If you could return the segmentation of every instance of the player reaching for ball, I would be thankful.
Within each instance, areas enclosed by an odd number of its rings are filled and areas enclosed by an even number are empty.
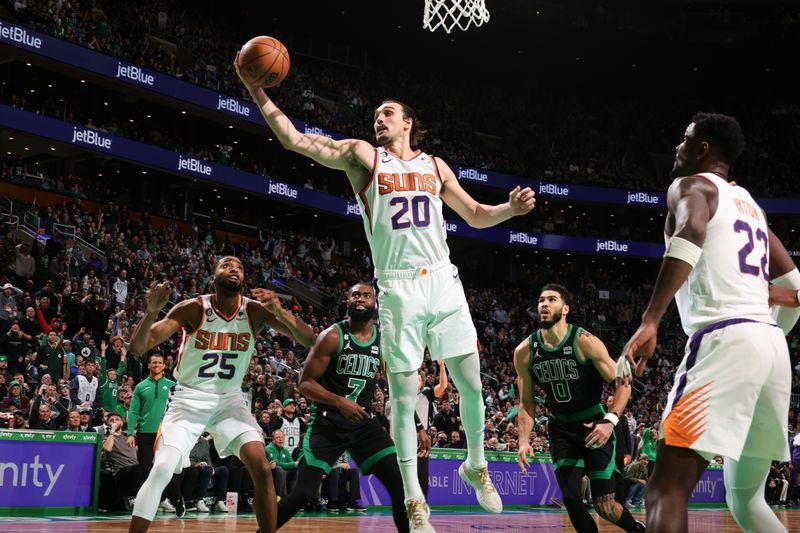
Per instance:
[[[260,430],[241,392],[242,379],[247,370],[258,333],[267,325],[307,346],[312,346],[316,337],[309,326],[282,308],[275,294],[262,288],[252,291],[258,302],[241,296],[244,277],[242,263],[236,257],[228,256],[219,259],[214,268],[214,294],[201,296],[175,304],[164,319],[154,322],[167,302],[172,290],[171,283],[152,284],[147,299],[147,312],[134,331],[129,353],[142,356],[180,330],[182,334],[175,374],[177,384],[158,432],[153,468],[137,494],[129,533],[145,533],[155,515],[162,492],[172,478],[173,473],[180,473],[184,463],[200,435],[207,430],[212,434],[221,456],[236,455],[244,463],[254,482],[254,508],[260,529],[263,533],[276,531],[277,510],[275,492]],[[186,511],[183,502],[179,502],[179,517]]]
[[[461,395],[461,416],[466,435],[468,458],[459,468],[459,475],[474,488],[480,505],[489,512],[502,512],[502,502],[490,479],[483,448],[484,406],[482,397],[477,337],[457,268],[450,263],[442,210],[444,202],[473,227],[486,228],[531,211],[535,202],[533,190],[517,187],[509,193],[509,202],[498,205],[481,205],[463,190],[452,170],[439,158],[412,149],[422,138],[424,132],[412,108],[398,100],[386,100],[375,109],[373,126],[378,149],[362,139],[333,140],[325,136],[301,133],[259,86],[240,71],[238,55],[235,68],[271,129],[285,148],[306,156],[327,167],[344,171],[359,202],[367,238],[370,244],[377,282],[382,352],[387,363],[393,430],[406,500],[406,508],[412,532],[433,531],[428,519],[430,512],[417,478],[417,433],[414,417],[420,367],[426,345],[434,360],[447,359],[447,367]]]
[[[582,328],[567,323],[572,298],[566,288],[556,284],[546,284],[540,294],[538,306],[540,328],[516,347],[514,355],[514,364],[519,380],[520,393],[518,462],[524,473],[529,465],[528,454],[534,455],[529,441],[536,409],[535,385],[542,387],[546,394],[546,404],[550,411],[548,430],[556,478],[572,524],[578,533],[597,533],[598,526],[584,506],[580,493],[581,480],[585,473],[590,481],[595,508],[600,516],[629,532],[645,531],[644,524],[637,522],[621,503],[615,500],[616,476],[622,475],[615,467],[616,440],[614,429],[631,395],[631,386],[617,379],[611,411],[606,414],[601,403],[605,382],[615,382],[616,363],[611,359],[603,342]]]

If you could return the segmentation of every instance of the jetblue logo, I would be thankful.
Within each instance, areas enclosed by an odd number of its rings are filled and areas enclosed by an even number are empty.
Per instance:
[[[332,135],[321,128],[306,123],[304,126],[304,133],[309,134],[314,134],[319,135],[330,138],[334,138]]]
[[[112,146],[112,141],[110,138],[106,137],[94,130],[74,127],[73,134],[72,143],[80,143],[92,146],[94,146],[110,150]]]
[[[242,116],[249,117],[250,115],[250,109],[248,106],[241,104],[236,98],[225,97],[222,95],[218,95],[218,99],[217,110],[224,110],[232,112]]]
[[[455,223],[450,222],[446,222],[445,224],[445,228],[446,232],[451,233],[456,233],[458,230],[458,225]]]
[[[124,78],[150,86],[154,86],[154,76],[145,72],[142,68],[134,65],[123,65],[122,62],[118,62],[116,78]]]
[[[202,161],[195,158],[185,158],[179,155],[177,170],[185,170],[201,174],[207,176],[211,176],[213,170],[211,166],[202,162]]]
[[[349,215],[354,215],[361,216],[361,208],[359,204],[351,202],[347,202],[346,214]]]
[[[29,35],[26,29],[15,26],[6,26],[0,21],[0,38],[24,45],[31,48],[41,49],[43,42],[41,38],[31,35]]]
[[[286,184],[278,182],[269,182],[268,194],[273,195],[277,195],[292,199],[297,199],[298,195],[298,191]]]
[[[464,179],[472,181],[476,181],[486,183],[488,180],[488,175],[479,171],[475,169],[467,168],[459,168],[458,179]]]
[[[538,237],[529,234],[525,232],[511,232],[509,238],[509,243],[514,243],[525,244],[535,246],[538,244]]]
[[[602,251],[619,252],[626,253],[630,250],[628,244],[623,243],[613,240],[604,240],[606,241],[597,240],[596,245],[596,251]]]
[[[656,195],[651,195],[645,192],[630,192],[630,190],[627,194],[627,203],[629,204],[633,203],[640,204],[657,204],[659,201],[659,197]]]
[[[556,184],[550,183],[542,183],[539,187],[539,194],[545,194],[559,196],[569,196],[569,188],[564,186],[560,186]]]

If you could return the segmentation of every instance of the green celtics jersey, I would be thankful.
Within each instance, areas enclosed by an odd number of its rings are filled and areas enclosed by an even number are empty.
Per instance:
[[[605,380],[590,361],[583,362],[578,359],[577,337],[582,328],[569,325],[568,331],[561,343],[553,348],[547,348],[542,340],[540,330],[529,338],[530,361],[529,368],[535,382],[546,391],[546,405],[554,415],[568,416],[598,405],[601,400]]]
[[[373,333],[371,339],[364,344],[360,343],[350,331],[347,320],[334,324],[339,332],[340,340],[338,349],[320,380],[320,384],[327,390],[335,394],[356,402],[368,411],[372,413],[372,401],[375,388],[376,375],[381,370],[380,337],[377,326],[373,325]],[[334,407],[319,405],[323,409],[336,411]]]

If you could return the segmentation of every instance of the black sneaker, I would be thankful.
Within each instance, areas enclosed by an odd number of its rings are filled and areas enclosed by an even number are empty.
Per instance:
[[[639,521],[636,521],[637,527],[636,533],[645,533],[646,531],[646,526],[643,522]]]
[[[177,499],[177,500],[174,504],[174,506],[176,510],[176,515],[178,518],[182,518],[186,513],[186,508],[185,503],[182,497]]]
[[[359,503],[353,502],[347,504],[346,508],[351,511],[362,512],[366,512],[366,507],[365,507]]]

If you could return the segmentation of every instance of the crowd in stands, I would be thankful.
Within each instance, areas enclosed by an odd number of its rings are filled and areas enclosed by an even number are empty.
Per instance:
[[[554,91],[545,85],[536,90],[518,90],[509,86],[491,86],[493,98],[489,99],[473,85],[450,84],[445,101],[438,86],[413,82],[414,77],[398,71],[390,73],[297,61],[283,86],[274,92],[277,101],[287,112],[315,124],[361,138],[372,139],[372,110],[386,95],[404,95],[417,109],[432,131],[422,147],[454,163],[522,175],[536,179],[655,190],[662,190],[671,157],[690,116],[702,102],[687,102],[667,96],[638,101],[629,96],[613,98],[587,87]],[[242,43],[237,24],[218,24],[219,17],[234,16],[224,11],[212,15],[185,2],[165,3],[149,0],[118,5],[107,0],[87,1],[27,0],[13,10],[23,23],[43,32],[240,98],[248,97],[232,68],[233,57]],[[786,132],[797,122],[800,109],[796,104],[756,101],[742,105],[729,105],[742,122],[749,146],[735,168],[736,178],[751,185],[755,194],[769,196],[799,196],[800,186],[793,173],[799,165]]]
[[[55,221],[74,224],[81,236],[101,249],[103,256],[83,253],[79,248],[66,249],[60,239],[15,241],[7,234],[0,245],[0,399],[10,427],[104,432],[123,438],[137,384],[149,376],[145,364],[125,352],[133,327],[145,310],[144,292],[153,280],[173,280],[172,303],[208,292],[212,265],[220,254],[236,254],[245,262],[249,287],[263,286],[272,280],[297,278],[325,290],[331,295],[326,307],[315,307],[294,299],[285,303],[318,332],[343,317],[342,292],[349,282],[372,277],[369,256],[341,257],[333,239],[276,228],[261,234],[260,245],[215,241],[210,229],[197,227],[184,235],[175,227],[154,228],[147,214],[135,220],[120,205],[89,212],[74,200],[57,207],[39,207],[42,228],[49,231]],[[512,357],[514,347],[535,329],[536,290],[548,280],[566,281],[577,297],[570,319],[602,337],[615,357],[643,310],[650,288],[645,280],[631,280],[631,273],[608,269],[588,269],[576,262],[572,269],[559,272],[544,264],[529,270],[523,282],[486,289],[468,288],[467,295],[479,334],[486,414],[486,449],[515,452],[519,438],[516,426],[518,406]],[[243,385],[268,445],[286,417],[309,420],[309,402],[298,393],[298,380],[306,350],[273,330],[262,332]],[[646,446],[646,433],[655,433],[685,340],[675,310],[664,317],[658,352],[645,377],[638,383],[626,414],[632,429],[631,460]],[[429,430],[434,447],[459,448],[465,445],[459,417],[459,395],[450,381],[443,397],[436,405]],[[540,403],[531,440],[538,454],[550,452],[546,429],[548,413],[539,390]],[[172,379],[178,345],[174,337],[161,346],[165,377]],[[798,336],[789,338],[794,371],[793,391],[800,394],[800,348]],[[384,417],[389,388],[382,375],[375,396],[376,416]],[[440,368],[427,357],[423,366],[426,383],[432,386],[439,378]],[[80,397],[84,381],[98,380],[97,392],[89,398]],[[797,409],[789,412],[791,436],[800,426]],[[281,469],[290,470],[298,457],[281,457]],[[136,457],[130,456],[108,470],[128,468]],[[614,288],[614,299],[601,299],[599,288]],[[208,471],[199,466],[195,477],[208,482]]]
[[[215,239],[212,225],[197,223],[185,233],[178,226],[156,227],[147,214],[135,219],[120,202],[90,212],[79,200],[36,209],[42,233],[55,236],[44,241],[3,232],[0,249],[0,413],[8,427],[98,432],[104,434],[104,478],[126,494],[135,493],[138,459],[130,443],[130,411],[136,411],[135,387],[152,373],[151,365],[126,353],[132,330],[145,311],[145,291],[154,280],[173,281],[172,304],[210,291],[211,266],[221,254],[235,254],[244,261],[249,287],[265,286],[275,280],[299,279],[328,294],[324,307],[293,299],[285,303],[318,333],[343,317],[342,295],[349,282],[373,278],[369,255],[345,256],[338,242],[323,233],[305,233],[276,227],[261,233],[258,245]],[[668,153],[679,138],[691,111],[659,106],[597,102],[585,97],[541,98],[537,104],[512,105],[518,94],[488,102],[454,90],[443,104],[440,93],[417,86],[414,93],[432,128],[428,148],[451,161],[557,181],[661,189],[643,146],[660,146]],[[486,416],[486,449],[515,452],[520,438],[516,424],[519,403],[512,360],[514,347],[535,330],[538,289],[548,281],[564,282],[576,295],[570,320],[600,335],[615,358],[638,322],[652,287],[633,272],[612,268],[590,268],[578,260],[569,271],[557,271],[545,263],[529,268],[522,282],[488,287],[478,281],[478,273],[464,272],[468,298],[479,335]],[[205,17],[151,0],[129,3],[63,1],[27,0],[13,4],[19,16],[40,31],[236,96],[245,96],[231,68],[232,53],[242,44],[221,25],[210,28]],[[309,421],[310,403],[299,394],[298,381],[306,351],[291,339],[269,330],[262,332],[242,386],[265,437],[265,451],[288,491],[297,459],[297,442],[289,443],[281,428],[286,419]],[[381,80],[329,68],[298,65],[276,96],[288,112],[332,129],[371,139],[371,108],[396,80]],[[633,434],[628,444],[630,464],[648,468],[657,461],[652,444],[686,340],[674,309],[663,318],[659,348],[643,379],[637,382],[626,415]],[[780,125],[796,122],[800,107],[775,105],[756,107],[741,116],[750,145],[737,173],[770,177],[752,187],[757,194],[800,194],[799,184],[789,173],[795,162],[770,156],[775,153],[795,158]],[[240,464],[219,458],[207,434],[197,444],[179,490],[202,511],[209,480],[214,477],[217,500],[222,499],[221,485],[247,493],[247,482]],[[428,433],[436,448],[464,448],[457,391],[449,381],[442,399],[436,402]],[[86,199],[121,198],[126,191],[109,181],[67,177],[41,177],[50,190]],[[529,222],[547,231],[579,234],[597,229],[593,223],[567,221],[556,207],[540,204]],[[791,465],[777,463],[767,482],[768,500],[785,503],[800,496],[792,480]],[[477,141],[470,124],[479,124],[518,141],[510,154]],[[548,454],[547,409],[538,390],[539,406],[531,439],[537,454]],[[76,234],[102,253],[67,246],[55,230],[58,224],[74,226]],[[159,347],[165,378],[173,379],[178,343],[175,337]],[[375,416],[387,423],[388,384],[380,375],[374,397]],[[800,394],[800,336],[790,336],[794,394]],[[4,181],[23,180],[18,161],[3,160],[0,175]],[[427,357],[422,370],[427,386],[438,382],[442,368]],[[223,156],[221,147],[189,147],[192,152],[219,162]],[[800,433],[798,403],[788,413],[790,440]],[[163,195],[152,210],[167,214],[180,211]],[[46,102],[27,103],[16,97],[11,105],[46,110]],[[507,110],[529,118],[527,122],[508,119]],[[119,133],[139,138],[123,123]],[[641,469],[631,469],[630,479],[640,479]],[[91,118],[84,113],[73,118],[83,124]],[[601,297],[600,289],[611,289],[613,297]],[[83,394],[95,379],[96,393]],[[630,222],[631,239],[640,235]],[[177,54],[162,40],[177,44]]]

